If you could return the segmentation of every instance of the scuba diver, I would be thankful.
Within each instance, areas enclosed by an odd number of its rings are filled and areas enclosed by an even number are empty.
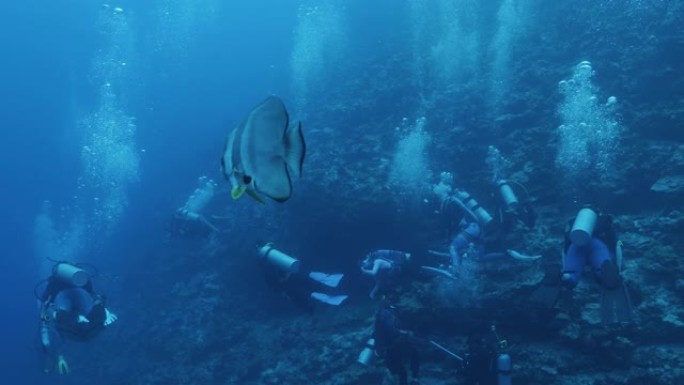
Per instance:
[[[486,210],[468,193],[462,190],[453,188],[449,184],[452,179],[449,173],[442,173],[440,183],[435,189],[442,198],[442,208],[447,209],[452,205],[458,208],[461,217],[458,230],[451,240],[448,253],[429,250],[430,254],[451,259],[448,271],[427,267],[423,268],[453,277],[458,271],[465,257],[480,261],[486,261],[510,257],[517,260],[529,261],[539,259],[542,255],[526,255],[512,249],[488,252],[485,246],[486,241],[485,232],[486,228],[493,232],[503,235],[510,230],[510,220],[504,219],[513,216],[518,219],[517,214],[509,214],[517,212],[521,206],[511,187],[507,183],[500,188],[508,215],[502,214],[502,219],[497,224],[492,215]]]
[[[574,289],[580,280],[586,265],[591,265],[595,277],[602,289],[601,302],[601,318],[603,323],[619,323],[632,321],[632,308],[629,294],[620,273],[622,266],[622,243],[618,238],[613,225],[613,218],[609,215],[603,214],[595,208],[587,206],[579,210],[575,218],[569,221],[565,236],[562,272],[547,271],[547,273],[533,294],[531,300],[547,306],[555,306],[561,291]]]
[[[515,181],[503,179],[498,179],[495,183],[498,189],[501,200],[503,204],[499,209],[499,222],[501,231],[508,232],[512,230],[518,221],[530,230],[535,227],[537,215],[532,205],[529,193],[523,185]],[[523,191],[525,198],[521,201],[516,193],[516,185],[518,192]]]
[[[370,294],[370,299],[375,299],[381,294],[385,294],[400,284],[402,280],[409,272],[409,263],[411,259],[411,254],[402,251],[383,249],[378,249],[367,254],[364,260],[360,261],[360,269],[363,274],[371,276],[375,279],[375,286]]]
[[[451,259],[450,269],[452,273],[456,273],[459,266],[462,265],[464,256],[468,255],[471,256],[479,257],[484,255],[484,235],[480,226],[477,221],[466,221],[464,217],[460,224],[461,231],[458,232],[453,238],[449,248],[449,255]]]
[[[259,265],[267,284],[275,290],[282,293],[297,306],[308,312],[313,312],[316,303],[323,303],[328,305],[337,306],[341,305],[348,297],[347,295],[333,295],[322,292],[327,288],[337,288],[344,275],[340,274],[330,274],[319,272],[303,272],[300,267],[300,261],[272,247],[270,242],[258,248],[259,257]]]
[[[501,205],[498,210],[499,214],[499,223],[501,230],[505,233],[509,233],[518,222],[522,223],[529,229],[534,228],[536,221],[536,214],[533,208],[529,192],[524,185],[506,176],[510,174],[511,163],[496,146],[490,145],[487,149],[487,154],[485,161],[491,174],[490,181],[496,186],[500,200]]]
[[[507,352],[507,341],[500,339],[494,326],[491,326],[488,332],[480,331],[473,333],[469,336],[467,341],[468,351],[462,363],[461,372],[465,378],[465,384],[470,385],[511,385],[512,364],[510,356]]]
[[[174,214],[169,225],[169,231],[172,236],[184,239],[199,239],[208,237],[213,234],[219,232],[218,228],[215,226],[204,217],[192,212],[186,211],[182,209],[178,209]]]
[[[65,339],[82,342],[90,340],[97,336],[105,327],[110,325],[117,320],[117,316],[106,308],[104,297],[94,291],[90,274],[76,265],[65,262],[58,262],[53,268],[44,290],[39,297],[40,305],[40,343],[46,359],[44,369],[46,373],[50,371],[50,367],[55,366],[59,374],[69,374],[69,366],[61,351],[61,346]]]
[[[170,230],[171,234],[184,238],[203,238],[215,233],[219,233],[219,229],[208,219],[201,213],[211,201],[215,195],[217,186],[213,180],[205,176],[201,176],[198,180],[198,187],[188,196],[184,205],[177,209],[172,219],[170,226]]]
[[[419,375],[420,363],[417,345],[417,341],[413,336],[413,332],[404,329],[396,313],[396,309],[392,306],[388,304],[383,304],[376,314],[373,334],[375,354],[379,357],[384,359],[385,364],[391,373],[398,377],[400,385],[409,385],[406,365],[408,364],[411,374],[412,384],[417,384]]]

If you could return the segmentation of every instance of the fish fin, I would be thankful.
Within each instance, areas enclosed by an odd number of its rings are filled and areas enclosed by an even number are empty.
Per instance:
[[[249,196],[258,203],[261,204],[265,204],[265,202],[261,196],[260,196],[254,191],[250,189],[247,189],[246,191],[248,195]]]
[[[235,139],[238,143],[240,161],[242,166],[241,170],[258,181],[264,167],[268,167],[275,160],[283,161],[285,151],[284,140],[289,122],[289,118],[283,102],[279,98],[271,96],[266,99],[259,105],[252,110],[243,124],[243,129],[240,137]]]
[[[288,200],[292,193],[292,183],[288,169],[284,162],[280,159],[273,158],[268,162],[262,162],[262,171],[260,180],[254,182],[254,186],[257,191],[266,195],[278,202],[282,203]]]
[[[240,158],[243,171],[254,179],[254,190],[265,195],[279,202],[284,202],[290,198],[292,190],[292,185],[285,159],[285,137],[289,123],[289,118],[283,102],[279,98],[270,96],[251,111],[245,123],[240,142]]]
[[[306,145],[301,128],[301,122],[297,122],[294,126],[290,127],[286,133],[285,138],[285,160],[289,168],[296,177],[301,177],[303,164],[306,152]]]
[[[231,196],[233,200],[238,200],[244,193],[247,190],[245,186],[236,186],[232,188],[231,192]]]

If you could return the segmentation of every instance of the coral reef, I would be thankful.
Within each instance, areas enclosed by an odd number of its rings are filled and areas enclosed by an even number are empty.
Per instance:
[[[433,337],[456,352],[465,351],[467,332],[481,324],[496,324],[511,346],[515,384],[684,384],[684,277],[684,212],[681,207],[684,184],[684,145],[681,63],[682,45],[682,1],[661,2],[641,15],[652,17],[647,25],[638,24],[639,13],[619,12],[617,2],[582,1],[569,3],[538,2],[537,17],[546,21],[526,24],[525,49],[510,48],[507,93],[497,100],[497,116],[487,116],[487,83],[476,76],[435,95],[419,95],[410,88],[412,53],[399,51],[397,43],[378,50],[382,65],[363,55],[344,65],[354,76],[342,77],[336,86],[310,90],[305,103],[325,101],[307,113],[305,128],[310,149],[303,178],[287,210],[233,206],[218,214],[240,218],[222,228],[229,237],[211,253],[195,251],[190,258],[173,247],[158,250],[143,263],[149,272],[131,284],[139,296],[123,306],[120,339],[109,336],[106,342],[122,351],[106,368],[82,368],[104,384],[369,384],[392,383],[382,365],[366,368],[355,361],[370,333],[375,305],[365,299],[368,287],[360,280],[350,290],[359,300],[350,300],[343,309],[319,309],[312,314],[301,314],[255,279],[253,243],[264,238],[290,245],[302,256],[315,256],[353,276],[357,256],[380,243],[390,247],[445,248],[448,236],[438,202],[431,194],[434,177],[425,177],[425,195],[414,212],[399,209],[392,198],[396,186],[387,183],[399,138],[393,128],[403,116],[426,116],[431,128],[428,154],[435,171],[445,170],[486,207],[496,207],[489,166],[484,162],[490,145],[506,156],[507,177],[526,185],[539,219],[531,231],[519,225],[503,237],[504,244],[544,255],[534,263],[511,260],[473,265],[466,280],[450,281],[443,277],[420,276],[401,289],[399,308],[417,333]],[[603,326],[599,320],[600,289],[590,274],[554,311],[536,308],[528,301],[545,268],[560,263],[563,228],[577,202],[590,201],[614,214],[625,249],[624,275],[634,306],[634,324]],[[569,187],[555,163],[558,146],[557,81],[569,77],[573,66],[590,52],[598,84],[621,98],[616,114],[628,129],[613,157],[614,167],[609,174]],[[459,383],[457,365],[440,353],[426,348],[422,384]],[[129,357],[136,357],[138,368],[131,376]],[[567,30],[580,31],[568,39]]]

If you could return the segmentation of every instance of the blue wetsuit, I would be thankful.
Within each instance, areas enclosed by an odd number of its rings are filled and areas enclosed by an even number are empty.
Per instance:
[[[574,288],[578,283],[581,278],[584,267],[590,263],[595,274],[599,275],[605,263],[611,260],[611,254],[607,245],[601,240],[597,238],[592,238],[588,244],[583,246],[578,246],[574,244],[570,245],[563,261],[563,277],[564,284],[570,288]]]
[[[483,241],[484,241],[482,232],[480,226],[477,222],[469,222],[453,239],[450,245],[453,251],[451,254],[452,260],[452,266],[456,266],[462,263],[463,252],[472,244],[475,246],[475,257],[481,256],[484,252]]]
[[[612,267],[612,257],[615,252],[615,246],[617,242],[617,237],[612,225],[612,217],[605,215],[599,215],[592,237],[588,244],[581,246],[572,243],[569,238],[569,230],[566,234],[565,247],[566,252],[563,261],[563,285],[569,288],[574,288],[578,283],[581,278],[585,266],[590,264],[594,273],[601,284],[609,287],[614,286],[614,282],[606,282],[606,266]],[[574,222],[574,218],[569,224],[570,226]],[[616,278],[611,278],[610,281],[612,281]]]

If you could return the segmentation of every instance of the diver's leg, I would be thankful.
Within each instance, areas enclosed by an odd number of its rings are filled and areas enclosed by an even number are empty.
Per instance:
[[[584,267],[586,263],[587,256],[589,249],[585,247],[580,248],[573,244],[568,249],[566,254],[563,259],[563,263],[562,284],[566,287],[571,289],[576,286],[581,278]]]
[[[412,345],[408,348],[410,349],[409,354],[411,374],[414,379],[418,379],[419,378],[420,370],[420,359],[418,351],[415,346]]]
[[[557,265],[552,265],[548,266],[545,266],[545,273],[542,279],[531,294],[529,298],[530,303],[535,305],[543,310],[554,308],[558,301],[561,289],[562,280],[561,279],[561,266]]]
[[[376,299],[379,293],[380,289],[379,283],[378,285],[376,282],[376,284],[371,292],[369,296],[372,299]]]
[[[598,239],[593,238],[589,246],[590,250],[589,257],[589,261],[595,274],[600,274],[606,262],[612,262],[610,252],[608,248],[604,242]]]
[[[451,258],[452,268],[454,268],[462,263],[462,255],[461,251],[468,247],[469,243],[468,239],[460,232],[454,239],[451,244],[449,249]]]
[[[403,365],[402,360],[402,354],[401,349],[398,349],[397,346],[393,346],[388,349],[387,354],[385,359],[387,368],[389,369],[392,374],[398,376],[400,385],[408,385],[408,379],[407,372]]]
[[[594,239],[591,244],[592,252],[590,257],[593,269],[598,281],[602,287],[601,306],[601,314],[602,322],[606,323],[623,322],[630,322],[632,319],[632,312],[631,299],[620,275],[617,265],[612,261],[608,247],[602,241]]]

